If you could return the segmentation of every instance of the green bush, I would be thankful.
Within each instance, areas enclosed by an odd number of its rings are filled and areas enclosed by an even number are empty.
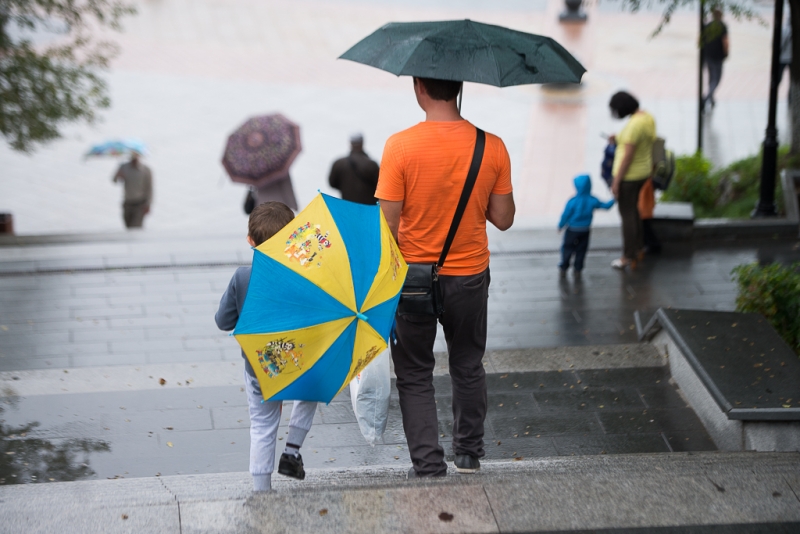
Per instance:
[[[735,162],[725,168],[712,171],[710,162],[699,153],[689,156],[676,157],[676,171],[669,188],[660,198],[665,201],[679,201],[692,203],[697,218],[748,218],[759,198],[762,157],[761,153]],[[787,147],[780,147],[778,155],[778,172],[797,163],[790,158]],[[780,215],[784,212],[783,195],[780,179],[776,178],[775,202]]]
[[[698,152],[690,156],[680,156],[676,158],[675,174],[668,188],[661,197],[662,200],[669,201],[692,202],[697,217],[706,217],[713,208],[716,198],[716,183],[710,179],[711,163]]]
[[[757,264],[743,264],[734,268],[732,274],[738,285],[737,306],[738,312],[756,312],[764,315],[789,346],[800,356],[800,262],[789,267],[776,263],[764,266]]]

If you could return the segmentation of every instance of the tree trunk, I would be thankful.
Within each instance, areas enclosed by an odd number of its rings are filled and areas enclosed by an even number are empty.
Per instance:
[[[792,62],[790,68],[790,123],[791,145],[791,155],[800,156],[800,0],[789,0],[790,16],[792,36]],[[780,21],[775,21],[776,24],[783,23]]]

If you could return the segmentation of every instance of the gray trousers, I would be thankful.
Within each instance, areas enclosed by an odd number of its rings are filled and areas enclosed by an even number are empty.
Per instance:
[[[466,454],[476,457],[484,457],[484,422],[487,410],[487,394],[484,369],[482,363],[486,345],[488,288],[490,283],[490,274],[488,269],[479,274],[470,276],[441,276],[445,312],[440,320],[444,331],[449,357],[449,369],[452,386],[452,446],[455,454]],[[405,433],[413,466],[419,475],[426,476],[442,475],[446,473],[443,448],[439,443],[439,430],[433,376],[435,363],[433,351],[437,328],[436,317],[397,314],[396,319],[396,339],[391,348]]]
[[[148,202],[144,200],[142,201],[125,201],[123,204],[123,216],[124,222],[127,228],[138,228],[142,227],[145,214],[148,207]]]

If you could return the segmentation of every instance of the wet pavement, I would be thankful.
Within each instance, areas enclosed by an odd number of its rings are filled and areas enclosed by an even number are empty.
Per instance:
[[[247,471],[249,456],[249,422],[246,397],[238,386],[168,390],[103,393],[74,393],[11,398],[0,418],[4,464],[0,464],[0,484],[57,481],[91,478],[121,478]],[[671,382],[667,366],[637,368],[498,373],[488,374],[489,404],[485,439],[486,461],[578,455],[717,450],[703,427]],[[328,405],[320,405],[302,452],[308,468],[339,468],[376,465],[407,465],[408,456],[396,392],[393,385],[385,443],[369,447],[358,428],[347,390]],[[437,376],[434,381],[439,415],[440,440],[451,462],[450,438],[452,422],[449,376]],[[276,453],[281,454],[290,407],[287,403]],[[47,450],[48,442],[61,450]]]
[[[156,239],[117,243],[101,242],[0,248],[0,371],[122,365],[241,361],[237,343],[214,325],[213,316],[235,266],[247,262],[251,253],[237,236],[204,240],[197,236],[176,240]],[[735,308],[736,287],[729,274],[736,265],[757,261],[800,261],[800,247],[794,242],[693,247],[683,244],[667,246],[663,255],[647,260],[640,271],[627,275],[611,269],[610,262],[619,255],[619,234],[617,229],[597,229],[594,234],[582,280],[558,279],[558,234],[553,231],[512,231],[492,236],[492,283],[490,287],[488,349],[504,349],[626,343],[636,342],[633,312],[661,307],[731,311]],[[445,351],[441,331],[435,349]]]
[[[242,471],[247,470],[249,436],[245,394],[241,390],[241,355],[235,340],[214,327],[213,314],[232,271],[250,254],[237,238],[154,238],[142,234],[132,239],[18,244],[0,249],[0,385],[3,400],[2,429],[6,478],[36,479],[103,478]],[[637,452],[699,451],[714,449],[704,429],[672,384],[664,366],[647,345],[637,344],[633,313],[664,307],[733,310],[736,290],[729,273],[734,266],[748,261],[800,261],[800,244],[794,241],[668,246],[662,256],[646,260],[642,270],[624,275],[608,266],[619,250],[618,229],[597,229],[582,280],[557,278],[557,233],[550,231],[518,231],[492,235],[492,283],[490,291],[488,356],[485,360],[490,394],[486,447],[487,459],[529,458]],[[346,394],[321,407],[303,453],[309,467],[325,467],[407,464],[408,458],[395,398],[384,445],[369,448],[360,434]],[[451,420],[446,366],[440,362],[436,379],[443,445],[448,446]],[[67,464],[56,477],[32,466],[50,462]],[[440,336],[436,350],[445,350]]]

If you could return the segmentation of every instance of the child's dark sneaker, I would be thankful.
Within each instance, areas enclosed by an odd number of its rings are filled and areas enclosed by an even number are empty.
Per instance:
[[[454,461],[456,468],[459,473],[463,473],[470,474],[477,472],[480,468],[480,463],[478,458],[468,455],[464,454],[460,454],[455,456],[455,461]]]
[[[278,473],[283,475],[301,480],[305,479],[305,474],[302,457],[299,453],[296,456],[284,453],[280,457]]]

